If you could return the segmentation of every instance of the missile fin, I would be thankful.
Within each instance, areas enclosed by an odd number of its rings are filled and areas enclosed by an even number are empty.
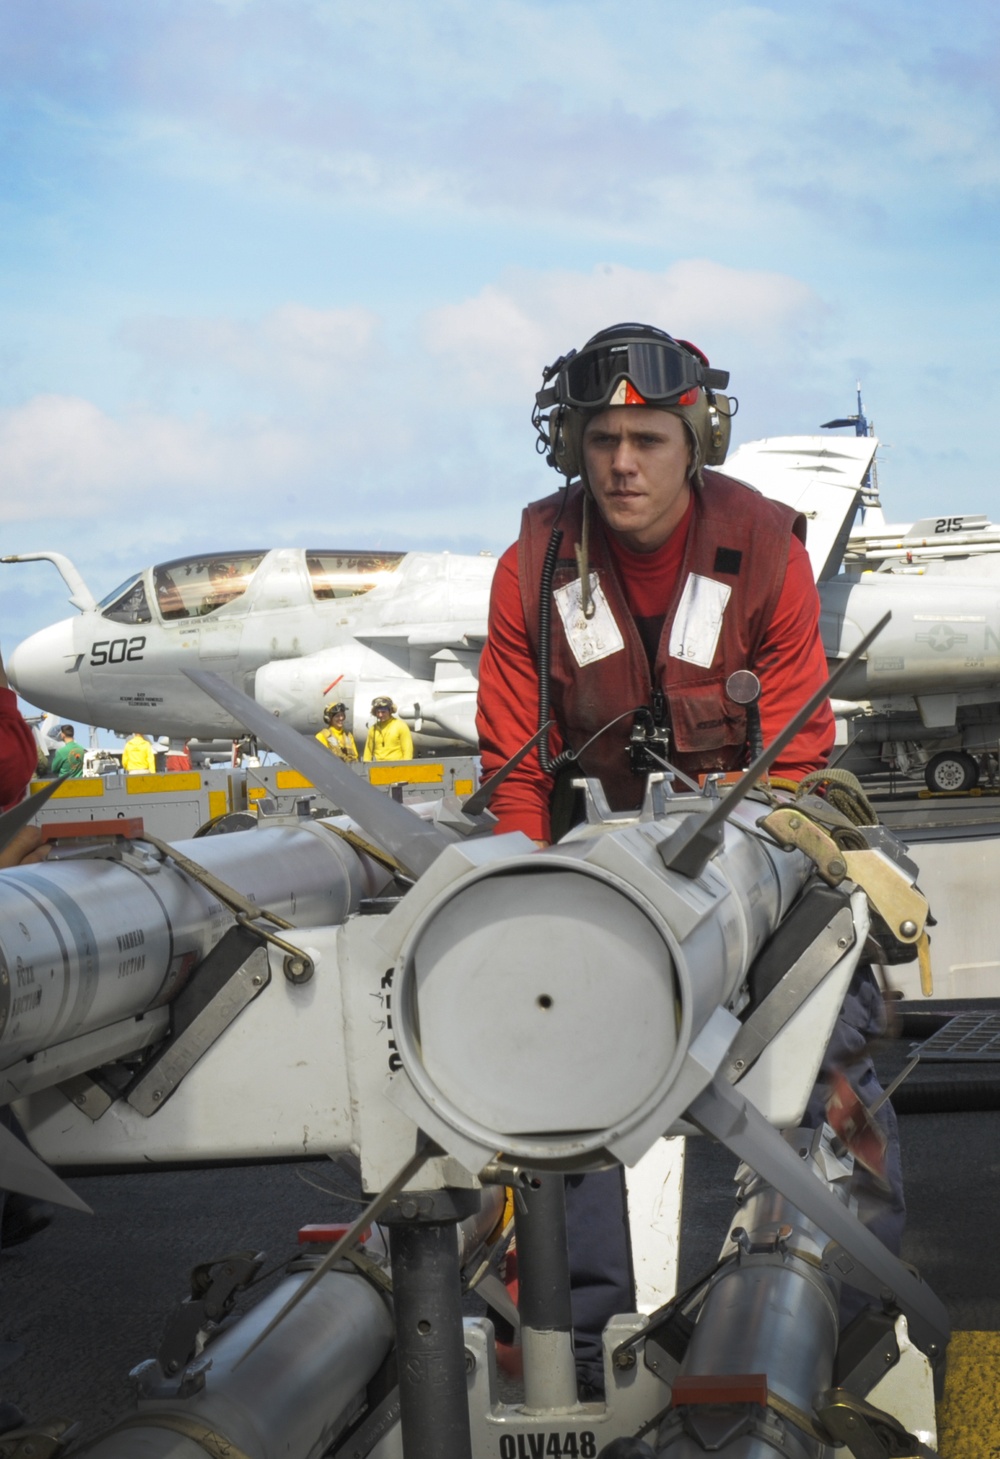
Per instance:
[[[446,834],[438,827],[430,824],[372,787],[313,740],[300,734],[215,673],[202,670],[185,669],[186,676],[226,710],[248,730],[326,794],[376,842],[395,857],[407,873],[415,877],[422,875],[456,836]]]
[[[24,827],[41,808],[68,777],[64,775],[48,782],[32,795],[0,815],[0,851],[4,850],[18,831]]]
[[[703,818],[690,817],[674,836],[661,848],[661,857],[668,868],[690,877],[698,877],[721,842],[716,827],[724,822],[810,718],[852,666],[860,659],[891,619],[890,611],[884,615],[869,633],[862,638],[855,648],[836,668],[823,686],[815,692],[772,742],[751,764],[725,797]]]
[[[91,1208],[64,1183],[29,1147],[24,1144],[7,1128],[0,1127],[0,1188],[91,1214]]]

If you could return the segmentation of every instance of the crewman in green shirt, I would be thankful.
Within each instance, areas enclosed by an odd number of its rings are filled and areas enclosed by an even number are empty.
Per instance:
[[[85,750],[75,739],[75,727],[70,724],[62,724],[57,731],[61,743],[54,753],[52,763],[51,774],[55,777],[67,775],[71,778],[81,777],[83,772]]]

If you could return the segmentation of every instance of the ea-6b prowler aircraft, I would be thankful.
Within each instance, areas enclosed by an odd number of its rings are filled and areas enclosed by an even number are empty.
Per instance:
[[[357,552],[282,548],[191,556],[145,568],[97,603],[72,563],[58,551],[23,554],[3,561],[49,560],[60,570],[79,613],[30,637],[8,658],[9,677],[23,698],[77,722],[177,736],[233,736],[241,729],[180,671],[191,666],[212,669],[299,731],[316,731],[331,697],[348,703],[355,733],[362,733],[371,697],[388,692],[414,730],[418,749],[476,746],[475,701],[495,558],[441,553]],[[745,444],[729,457],[724,470],[807,515],[809,551],[821,598],[823,639],[830,666],[842,660],[872,625],[891,610],[891,624],[845,682],[835,709],[845,720],[854,758],[924,774],[931,790],[969,790],[1000,743],[1000,602],[994,569],[1000,564],[1000,531],[981,517],[951,515],[898,528],[885,523],[873,475],[878,439],[870,431],[859,400],[858,415],[830,425],[855,425],[855,437],[810,435],[770,438]]]
[[[25,699],[72,719],[123,731],[209,738],[242,734],[241,726],[191,683],[182,669],[211,668],[302,732],[320,728],[323,705],[334,698],[354,706],[354,731],[361,732],[372,696],[389,693],[416,730],[418,746],[440,749],[450,743],[475,744],[476,669],[485,635],[489,586],[496,563],[490,556],[278,548],[269,550],[206,553],[149,566],[97,602],[70,560],[58,551],[23,554],[3,561],[52,561],[63,576],[79,615],[46,628],[19,645],[8,658],[8,677]]]

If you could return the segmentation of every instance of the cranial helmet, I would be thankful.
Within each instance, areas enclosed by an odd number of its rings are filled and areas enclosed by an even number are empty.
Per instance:
[[[340,714],[346,714],[348,709],[347,704],[341,701],[329,704],[325,707],[323,714],[324,723],[330,725],[334,717]]]
[[[705,355],[697,347],[646,324],[622,323],[598,332],[580,350],[561,357],[543,372],[543,387],[537,394],[532,420],[539,437],[538,449],[568,480],[583,474],[582,435],[588,418],[614,405],[647,406],[677,415],[685,425],[692,444],[692,477],[699,481],[702,467],[722,464],[728,450],[734,402],[717,392],[728,386],[729,372],[711,368]]]
[[[385,709],[394,714],[396,710],[396,705],[388,695],[374,697],[371,706],[372,713],[379,709]]]

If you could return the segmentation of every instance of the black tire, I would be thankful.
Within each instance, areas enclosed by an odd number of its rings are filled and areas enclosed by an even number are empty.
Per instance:
[[[925,781],[928,789],[935,793],[958,793],[970,790],[978,784],[979,772],[977,763],[973,757],[964,751],[945,751],[933,756],[928,763],[925,770]]]

